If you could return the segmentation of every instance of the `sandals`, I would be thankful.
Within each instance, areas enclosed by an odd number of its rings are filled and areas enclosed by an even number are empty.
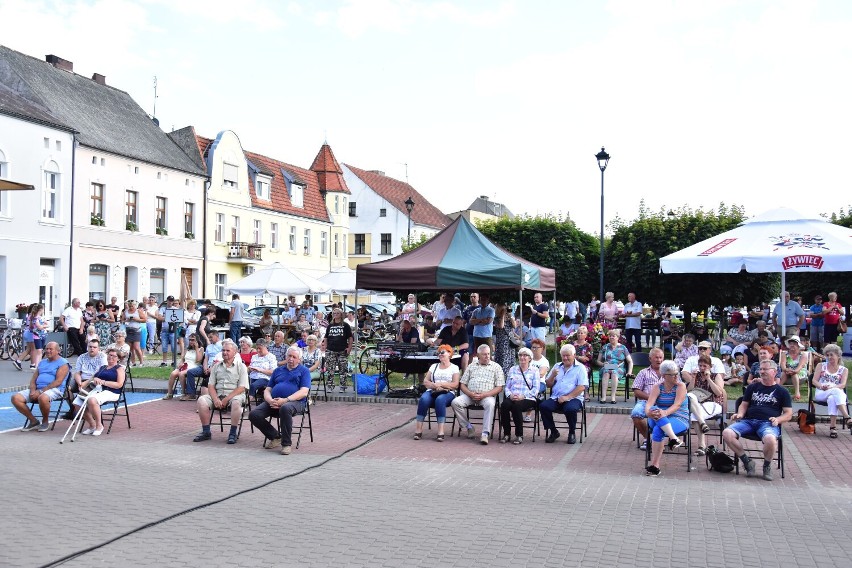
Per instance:
[[[422,437],[422,433],[415,433],[413,437],[414,440],[420,440]]]
[[[444,442],[445,438],[445,435],[443,434],[439,434],[438,436],[437,434],[436,441],[439,442]]]
[[[846,428],[852,430],[852,418],[847,418],[846,423]]]
[[[695,453],[696,456],[702,456],[706,455],[707,451],[707,448],[705,447],[699,447],[697,451]]]
[[[710,427],[705,423],[702,423],[700,428],[702,433],[705,434],[706,434],[710,431]],[[704,455],[702,454],[701,454],[699,455]]]
[[[831,438],[837,438],[838,436],[837,428],[835,427],[830,427],[830,431],[829,436]]]

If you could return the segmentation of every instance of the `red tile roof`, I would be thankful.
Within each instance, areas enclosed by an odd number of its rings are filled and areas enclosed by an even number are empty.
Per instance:
[[[311,165],[310,170],[314,171],[317,175],[321,190],[346,193],[350,193],[342,174],[342,170],[333,153],[329,145],[324,143]]]
[[[249,176],[249,188],[253,206],[263,209],[305,217],[326,222],[330,222],[327,208],[320,192],[321,184],[319,176],[316,172],[286,163],[252,152],[244,151],[244,156],[261,170],[265,170],[273,173],[271,188],[271,200],[264,200],[257,197],[255,190],[253,176]],[[303,207],[296,207],[291,203],[282,169],[295,178],[306,185],[303,198]],[[208,150],[213,140],[196,135],[200,154],[206,159]],[[330,146],[327,153],[334,159]],[[349,192],[344,182],[342,191]],[[322,148],[320,154],[324,153]]]
[[[407,183],[387,176],[381,173],[360,169],[348,164],[344,164],[362,181],[393,206],[407,215],[405,203],[409,196],[416,204],[412,210],[411,218],[414,223],[439,229],[446,227],[453,221],[433,205],[420,193]]]

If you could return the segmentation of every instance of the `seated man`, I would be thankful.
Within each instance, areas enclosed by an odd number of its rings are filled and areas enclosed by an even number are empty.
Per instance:
[[[215,363],[221,361],[222,357],[222,345],[219,341],[219,333],[214,330],[209,330],[208,335],[209,343],[206,347],[202,365],[189,370],[186,376],[186,390],[194,395],[197,380],[203,377],[201,384],[202,389],[206,388],[211,369]]]
[[[549,432],[544,442],[553,443],[560,436],[553,419],[553,413],[558,411],[564,414],[567,420],[569,428],[567,443],[573,445],[576,441],[575,431],[577,418],[577,412],[581,410],[583,405],[585,390],[589,385],[586,367],[575,359],[576,351],[572,344],[565,344],[560,348],[561,363],[555,365],[546,379],[546,385],[551,388],[551,396],[540,404],[540,410],[544,427]]]
[[[301,330],[299,339],[296,342],[296,346],[302,349],[307,348],[307,338],[309,334],[310,334],[308,330]]]
[[[290,347],[287,352],[286,365],[275,368],[268,386],[263,392],[264,401],[250,412],[249,419],[256,428],[261,431],[269,442],[264,446],[268,449],[281,448],[281,455],[289,455],[292,450],[292,418],[302,412],[307,404],[311,383],[310,370],[301,363],[302,351],[296,347]],[[276,412],[279,417],[280,434],[267,419]]]
[[[62,398],[65,387],[65,382],[68,377],[69,367],[68,361],[59,355],[60,351],[59,345],[55,342],[48,342],[44,349],[44,357],[31,377],[29,389],[16,393],[11,397],[11,401],[16,410],[27,418],[27,422],[21,430],[28,431],[38,428],[40,432],[46,431],[50,428],[49,419],[51,402]],[[41,413],[42,420],[41,425],[30,410],[29,405],[33,402],[37,402]]]
[[[99,369],[107,364],[107,359],[106,354],[100,351],[99,340],[95,338],[88,341],[87,346],[87,352],[79,356],[75,364],[75,369],[73,375],[74,381],[71,386],[71,392],[75,393],[79,392],[81,385],[86,381],[92,378]],[[78,407],[72,403],[70,410],[62,417],[66,419],[73,419],[76,414]]]
[[[250,384],[250,394],[255,397],[259,390],[265,389],[269,382],[269,378],[278,366],[276,356],[269,352],[266,339],[260,337],[256,342],[256,352],[252,357],[248,368]]]
[[[245,393],[249,386],[247,369],[240,358],[236,357],[237,347],[233,340],[227,339],[222,342],[222,361],[214,365],[211,370],[206,394],[201,395],[197,402],[197,408],[203,431],[192,440],[196,442],[210,440],[212,436],[210,426],[213,409],[222,410],[230,407],[231,415],[231,423],[227,444],[235,444],[237,440],[237,431],[246,400]]]
[[[457,421],[466,429],[468,438],[475,438],[475,428],[466,418],[465,408],[472,405],[480,405],[483,409],[483,423],[480,443],[484,445],[488,444],[496,403],[496,396],[502,391],[505,384],[505,378],[501,366],[491,360],[491,351],[489,345],[483,344],[477,350],[477,359],[468,366],[460,380],[460,386],[461,394],[452,401],[452,405]],[[453,327],[459,326],[463,330],[462,320],[460,316],[453,321]]]
[[[286,337],[284,332],[278,329],[273,336],[273,342],[268,345],[268,351],[276,358],[278,367],[286,364],[286,353],[289,347],[289,346],[285,341]]]
[[[423,329],[424,342],[429,345],[433,345],[436,340],[436,335],[438,331],[438,326],[435,322],[433,317],[431,314],[427,314],[424,318]]]
[[[469,359],[467,351],[469,344],[469,340],[468,335],[464,327],[464,319],[460,316],[456,316],[453,320],[451,325],[446,327],[441,330],[435,343],[437,345],[446,344],[458,351],[462,355],[460,369],[463,373],[468,364]],[[490,357],[490,348],[489,350],[489,359]]]
[[[664,359],[664,354],[662,350],[658,348],[652,348],[649,353],[649,358],[650,366],[644,369],[638,373],[633,382],[632,387],[634,396],[637,401],[631,413],[631,418],[637,430],[644,439],[639,449],[645,450],[647,446],[649,434],[647,423],[647,417],[645,412],[646,406],[646,402],[653,387],[663,380],[660,370],[660,366]]]
[[[776,383],[777,364],[770,360],[761,360],[760,365],[760,380],[749,385],[736,412],[731,416],[731,420],[736,421],[724,430],[723,439],[727,445],[742,462],[749,477],[755,475],[755,463],[744,451],[740,436],[754,435],[762,439],[764,459],[762,478],[772,482],[772,463],[781,433],[780,424],[789,421],[792,416],[792,402],[790,394],[784,387]]]
[[[400,326],[400,330],[397,336],[397,342],[411,344],[416,344],[420,342],[420,336],[418,330],[412,326],[409,320],[403,320]]]

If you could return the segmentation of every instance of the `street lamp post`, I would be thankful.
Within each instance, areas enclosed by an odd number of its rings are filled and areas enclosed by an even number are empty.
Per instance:
[[[410,195],[404,203],[408,214],[408,230],[407,243],[410,248],[411,242],[411,214],[415,204]]]
[[[604,297],[604,172],[611,156],[606,152],[603,146],[600,152],[595,156],[597,160],[601,173],[601,207],[600,230],[600,280],[598,301],[603,303]]]

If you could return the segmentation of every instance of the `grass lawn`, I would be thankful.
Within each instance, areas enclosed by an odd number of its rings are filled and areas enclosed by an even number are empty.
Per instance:
[[[141,378],[163,380],[167,380],[170,374],[173,369],[170,367],[133,367],[131,371],[134,378]]]

